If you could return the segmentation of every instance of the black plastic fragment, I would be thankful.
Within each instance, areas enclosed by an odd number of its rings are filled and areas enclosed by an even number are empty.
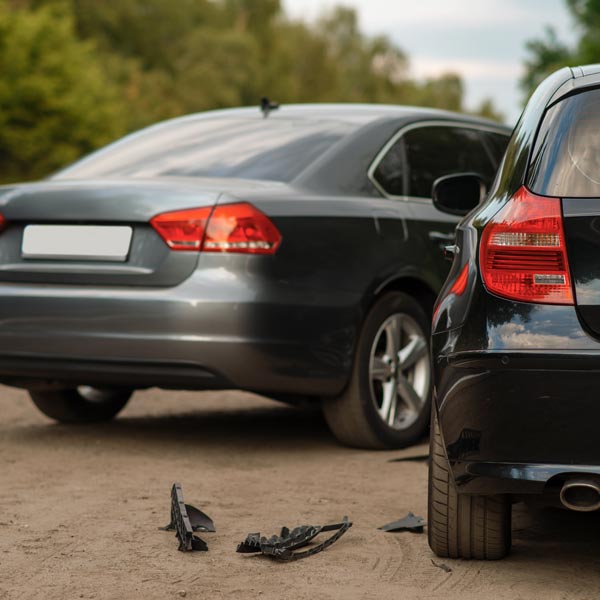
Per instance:
[[[429,454],[422,454],[424,455],[419,455],[407,456],[395,458],[388,460],[389,463],[398,462],[425,462],[429,460]]]
[[[443,563],[438,563],[431,559],[432,565],[442,570],[447,573],[451,573],[453,571],[452,568],[447,565]]]
[[[345,516],[341,522],[323,526],[315,526],[307,525],[298,527],[290,531],[288,527],[283,527],[279,536],[275,535],[269,538],[263,536],[259,533],[249,534],[245,540],[237,546],[237,553],[260,553],[281,561],[293,561],[309,557],[323,551],[337,541],[353,525]],[[323,542],[307,550],[300,552],[295,551],[310,544],[320,533],[335,531],[333,535]]]
[[[194,532],[215,532],[216,530],[213,521],[205,513],[191,505],[185,504],[189,519]]]
[[[179,544],[178,550],[183,552],[190,551],[208,551],[208,546],[204,540],[194,535],[194,532],[200,531],[205,532],[214,532],[216,531],[213,521],[204,513],[193,506],[184,503],[181,484],[174,482],[171,492],[171,520],[169,525],[160,529],[167,531],[175,531]]]
[[[416,533],[424,533],[425,522],[424,518],[416,516],[410,511],[407,516],[397,521],[384,525],[378,529],[388,532],[409,531]]]

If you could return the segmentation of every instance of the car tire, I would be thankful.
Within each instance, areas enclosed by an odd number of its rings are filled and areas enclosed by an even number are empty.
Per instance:
[[[438,557],[485,560],[496,560],[504,558],[510,552],[511,542],[511,503],[509,497],[505,495],[490,496],[458,494],[456,489],[443,444],[438,421],[435,415],[432,419],[430,446],[429,485],[428,504],[428,540],[431,549]]]
[[[367,315],[358,340],[353,367],[349,383],[340,397],[323,399],[323,412],[329,427],[340,442],[351,447],[370,449],[397,449],[416,443],[426,431],[429,423],[431,388],[431,363],[429,357],[429,345],[430,325],[426,313],[412,297],[400,292],[389,292],[379,299]],[[419,342],[413,357],[420,356],[410,372],[402,369],[400,356],[409,346],[402,347],[406,340]],[[388,342],[387,323],[393,323],[399,319],[396,329],[400,330],[398,343],[393,347],[400,352],[387,351]],[[389,368],[389,380],[375,379],[375,372],[381,369],[375,366],[375,360]],[[385,390],[394,389],[393,393],[397,407],[386,410]],[[406,405],[399,392],[400,384],[411,400]],[[406,386],[407,382],[415,387],[411,391]],[[416,386],[421,394],[414,395]]]
[[[61,423],[76,424],[96,423],[112,420],[125,406],[133,393],[129,390],[113,389],[102,389],[84,386],[72,389],[50,390],[30,390],[29,394],[36,407],[47,416]]]

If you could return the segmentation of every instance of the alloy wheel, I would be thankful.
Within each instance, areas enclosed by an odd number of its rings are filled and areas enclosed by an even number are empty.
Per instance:
[[[427,402],[431,378],[431,369],[426,336],[422,329],[411,316],[401,313],[396,313],[387,318],[379,329],[374,339],[370,355],[369,375],[372,398],[379,416],[386,425],[396,430],[404,430],[411,426],[418,418]]]

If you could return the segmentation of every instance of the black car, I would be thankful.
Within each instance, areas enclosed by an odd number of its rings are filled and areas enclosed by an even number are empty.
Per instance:
[[[63,422],[88,422],[112,418],[126,403],[133,390],[153,386],[182,389],[245,389],[294,403],[298,398],[322,399],[327,422],[342,442],[363,447],[395,447],[413,443],[428,425],[431,383],[428,343],[432,307],[449,269],[439,250],[452,241],[457,218],[438,211],[430,202],[433,180],[456,171],[474,171],[491,183],[508,140],[508,130],[491,122],[440,111],[399,107],[348,105],[274,106],[268,103],[262,107],[211,112],[162,123],[128,137],[83,160],[46,181],[0,188],[0,382],[29,389],[33,401],[46,415]]]
[[[531,98],[512,137],[491,193],[458,227],[453,267],[436,305],[433,324],[434,398],[429,494],[429,542],[439,556],[486,559],[502,558],[511,548],[511,504],[520,500],[559,506],[575,511],[600,510],[600,448],[598,444],[598,393],[600,381],[600,65],[561,69],[543,82]],[[469,174],[438,180],[434,190],[436,205],[454,213],[467,210],[478,203],[481,183]]]

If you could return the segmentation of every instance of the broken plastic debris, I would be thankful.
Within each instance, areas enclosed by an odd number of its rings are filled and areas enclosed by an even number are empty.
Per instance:
[[[429,454],[424,454],[422,455],[405,456],[391,459],[387,462],[424,462],[429,460]]]
[[[160,529],[167,531],[175,531],[179,544],[178,550],[183,552],[188,551],[208,551],[208,547],[205,541],[194,535],[194,532],[216,532],[213,520],[200,510],[184,502],[181,484],[174,482],[171,492],[171,520],[169,525]]]
[[[447,565],[443,563],[436,563],[432,558],[431,560],[432,564],[436,567],[442,570],[447,573],[451,573],[452,572],[452,568],[451,568]]]
[[[410,511],[407,516],[397,521],[384,525],[378,529],[388,532],[409,531],[416,533],[423,533],[425,525],[425,521],[423,517],[416,516]]]
[[[323,526],[314,526],[308,525],[297,527],[291,531],[286,527],[282,528],[280,536],[275,535],[269,538],[260,535],[260,533],[249,534],[245,540],[237,546],[237,553],[260,553],[281,561],[293,561],[309,557],[326,549],[338,540],[353,524],[348,521],[348,517],[344,517],[342,522]],[[300,552],[295,551],[310,544],[315,537],[323,532],[335,531],[334,535],[323,542],[307,550]]]

